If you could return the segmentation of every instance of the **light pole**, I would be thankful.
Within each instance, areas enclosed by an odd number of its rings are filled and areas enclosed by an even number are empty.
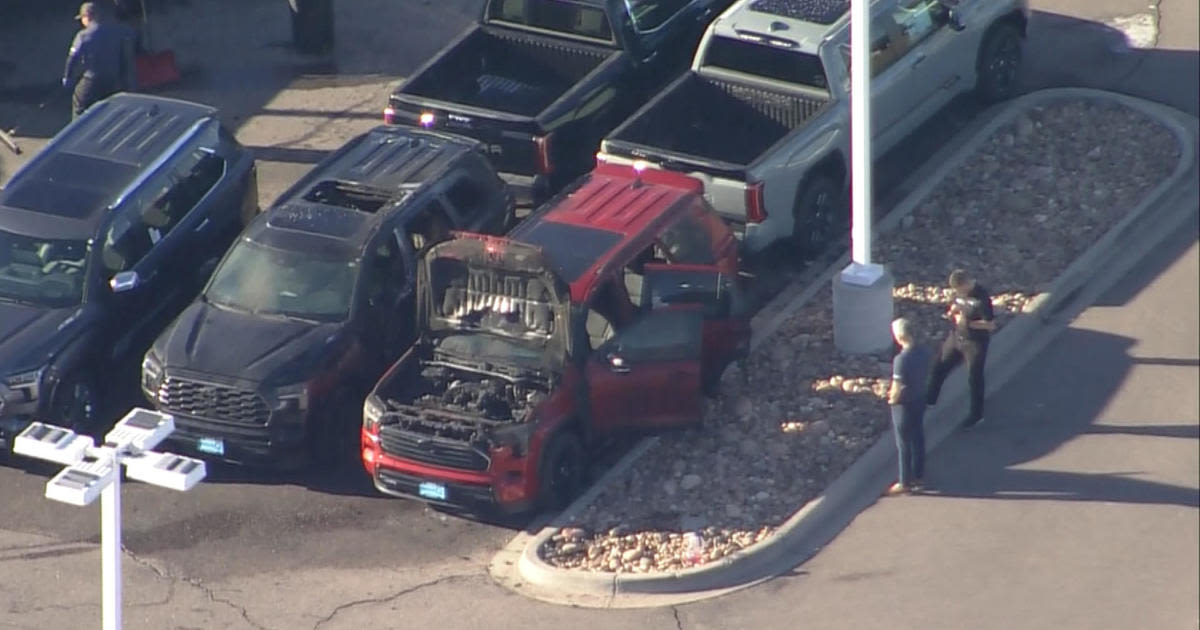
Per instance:
[[[123,465],[130,478],[180,491],[190,490],[206,475],[206,467],[202,460],[151,450],[175,429],[172,415],[135,407],[106,435],[104,445],[95,446],[92,438],[78,434],[68,429],[35,421],[14,439],[14,453],[63,464],[67,466],[46,484],[46,498],[78,506],[87,506],[99,496],[101,501],[102,588],[103,630],[121,630],[121,471]]]
[[[872,231],[871,147],[870,38],[870,0],[851,0],[850,19],[851,43],[851,217],[852,261],[833,280],[834,340],[840,350],[851,353],[869,353],[884,350],[891,346],[890,323],[893,316],[892,292],[894,281],[887,269],[871,261]]]

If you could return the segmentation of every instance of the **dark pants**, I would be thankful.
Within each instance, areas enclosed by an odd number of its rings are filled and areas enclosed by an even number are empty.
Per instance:
[[[985,392],[984,369],[988,344],[988,339],[974,340],[963,339],[952,333],[942,344],[939,354],[933,365],[928,386],[927,402],[931,405],[936,403],[945,379],[953,368],[965,358],[968,368],[968,381],[970,392],[970,410],[965,423],[970,424],[977,422],[982,418]]]
[[[908,486],[923,479],[924,469],[925,445],[923,422],[925,405],[920,403],[890,405],[893,428],[898,451],[899,481],[902,485]]]
[[[96,102],[118,92],[116,85],[110,81],[100,81],[89,75],[84,74],[75,85],[72,98],[72,110],[73,118],[80,116],[86,109]]]

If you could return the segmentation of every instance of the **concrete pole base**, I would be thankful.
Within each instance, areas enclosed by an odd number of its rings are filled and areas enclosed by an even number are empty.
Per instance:
[[[834,335],[835,346],[841,351],[850,354],[868,354],[890,350],[893,344],[890,328],[894,315],[893,295],[894,279],[884,266],[852,264],[834,277],[832,283]]]

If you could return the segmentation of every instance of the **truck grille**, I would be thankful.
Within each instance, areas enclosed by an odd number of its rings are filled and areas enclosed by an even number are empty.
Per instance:
[[[264,399],[254,391],[225,386],[194,381],[168,376],[160,386],[158,398],[163,407],[168,410],[202,418],[209,418],[246,424],[266,425],[270,411]]]
[[[488,468],[490,463],[487,457],[465,444],[445,441],[411,432],[392,426],[384,426],[380,431],[380,443],[384,452],[393,457],[456,469],[482,471]]]

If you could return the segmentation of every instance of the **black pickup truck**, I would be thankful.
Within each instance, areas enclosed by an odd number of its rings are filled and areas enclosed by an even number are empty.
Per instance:
[[[435,128],[472,137],[485,143],[485,150],[520,202],[537,203],[591,168],[600,139],[685,68],[709,20],[732,0],[487,0],[480,22],[470,27],[412,75],[391,95],[385,114],[386,122]]]

